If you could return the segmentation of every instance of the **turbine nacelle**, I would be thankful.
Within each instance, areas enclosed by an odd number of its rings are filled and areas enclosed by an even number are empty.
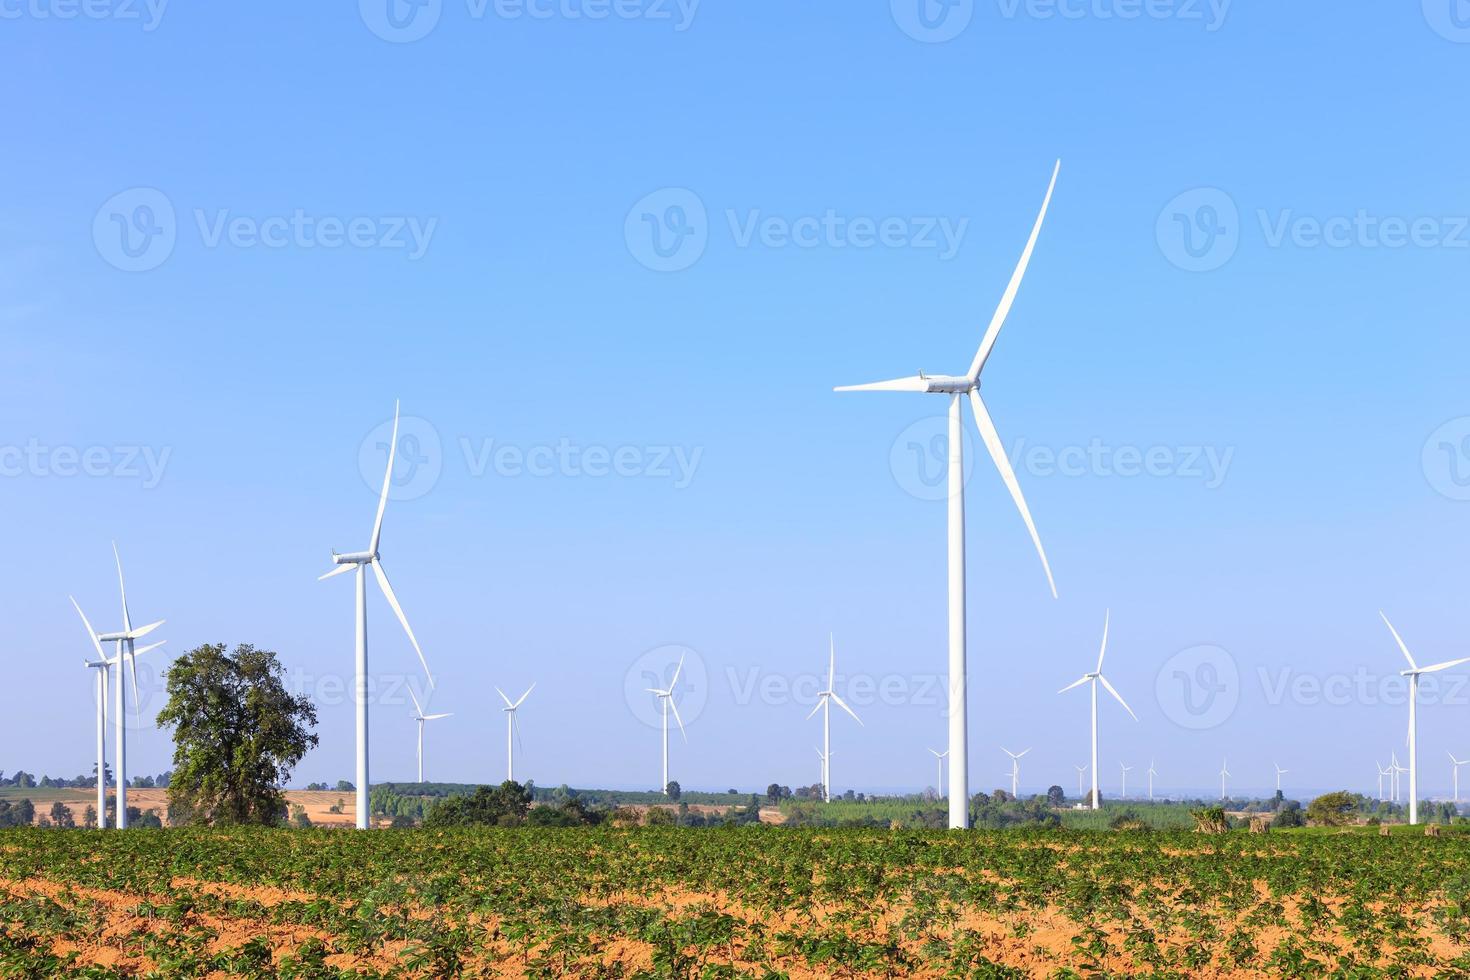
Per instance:
[[[333,553],[333,560],[336,565],[343,565],[366,564],[378,559],[378,553],[365,551],[361,552],[341,554]]]

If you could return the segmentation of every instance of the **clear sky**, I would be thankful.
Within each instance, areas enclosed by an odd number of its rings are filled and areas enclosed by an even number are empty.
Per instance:
[[[1372,787],[1374,762],[1402,750],[1407,712],[1385,610],[1423,663],[1467,656],[1470,519],[1470,144],[1463,121],[1470,18],[1450,0],[1392,4],[979,0],[801,4],[720,0],[391,0],[288,5],[0,0],[5,152],[0,155],[0,499],[6,676],[0,687],[0,767],[72,775],[92,766],[93,722],[85,639],[68,593],[106,630],[119,619],[110,541],[122,547],[135,621],[164,617],[171,655],[212,640],[273,648],[321,706],[320,742],[295,781],[351,777],[351,584],[314,581],[338,551],[365,547],[394,399],[408,418],[381,551],[438,680],[428,742],[430,778],[502,779],[504,728],[496,694],[539,684],[522,709],[521,773],[542,783],[653,788],[660,776],[654,708],[637,692],[686,647],[688,746],[675,739],[671,774],[689,788],[813,783],[820,723],[805,720],[834,632],[840,684],[866,724],[834,719],[834,789],[915,789],[933,783],[945,658],[945,514],[931,452],[944,401],[915,395],[835,395],[833,385],[965,370],[1028,232],[1056,157],[1064,159],[1055,204],[984,387],[1052,557],[1061,599],[1051,600],[1023,527],[979,446],[968,491],[974,786],[1001,785],[1007,747],[1029,747],[1022,784],[1073,786],[1087,751],[1086,693],[1054,693],[1092,665],[1106,608],[1114,619],[1107,673],[1141,718],[1103,704],[1103,791],[1157,762],[1159,788],[1212,787],[1224,756],[1241,790],[1267,788],[1274,759],[1298,788]],[[423,683],[412,650],[377,593],[370,596],[375,781],[413,777],[413,725],[401,682]],[[1470,759],[1470,673],[1457,668],[1420,710],[1423,786],[1448,791],[1450,750]],[[169,739],[144,724],[130,750],[132,773],[168,768]],[[160,708],[158,652],[144,672],[147,717]]]

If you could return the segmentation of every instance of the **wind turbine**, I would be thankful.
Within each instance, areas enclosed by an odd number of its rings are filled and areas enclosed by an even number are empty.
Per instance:
[[[830,705],[834,702],[863,726],[863,723],[856,713],[835,692],[835,637],[829,635],[829,678],[826,690],[819,692],[818,701],[807,717],[809,721],[820,709],[823,713],[824,756],[827,760],[827,779],[824,783],[824,802],[830,802]]]
[[[1281,768],[1277,763],[1273,762],[1273,766],[1276,774],[1276,789],[1277,793],[1281,793],[1281,776],[1288,773],[1290,771]]]
[[[1055,583],[1041,541],[1000,437],[979,392],[980,378],[1018,293],[1051,202],[1061,164],[1058,160],[1037,218],[1019,261],[965,376],[916,376],[864,385],[838,387],[837,391],[889,391],[939,394],[948,398],[948,524],[949,746],[950,751],[949,828],[962,830],[968,826],[967,648],[966,643],[964,493],[964,475],[961,401],[968,396],[980,435],[1029,532],[1042,563],[1052,594],[1056,596]]]
[[[1125,765],[1120,760],[1120,767],[1122,771],[1122,791],[1121,789],[1120,799],[1126,799],[1126,778],[1127,772],[1131,770],[1132,767]]]
[[[1074,766],[1078,774],[1079,786],[1078,795],[1079,801],[1084,795],[1084,774],[1088,768],[1085,764],[1078,766]]]
[[[1401,774],[1408,771],[1399,762],[1396,757],[1396,751],[1391,753],[1391,770],[1392,774],[1391,785],[1391,801],[1397,803],[1400,798],[1400,778]]]
[[[395,402],[395,416],[390,440],[387,466],[368,548],[364,551],[346,554],[333,553],[333,560],[338,567],[318,578],[322,581],[355,569],[355,666],[354,699],[356,703],[356,829],[368,829],[370,825],[369,803],[368,720],[368,660],[366,594],[366,569],[371,568],[382,592],[406,633],[424,668],[431,690],[435,682],[423,653],[382,566],[379,551],[384,514],[391,486],[399,423],[399,405]]]
[[[517,710],[536,686],[534,682],[520,698],[513,702],[497,686],[496,690],[506,705],[504,709],[507,715],[507,781],[514,781],[513,735],[518,732]]]
[[[662,792],[667,794],[669,785],[668,746],[668,719],[671,708],[684,740],[687,744],[687,735],[673,699],[673,694],[685,659],[682,653],[680,659],[667,689],[646,688],[647,692],[653,694],[660,700],[662,707],[662,745],[663,775]]]
[[[135,708],[139,700],[136,669],[136,657],[163,644],[155,643],[140,650],[136,648],[136,640],[152,632],[166,621],[161,620],[136,629],[132,627],[120,557],[114,541],[113,548],[118,572],[124,628],[117,632],[96,634],[83,614],[82,618],[99,658],[97,664],[87,663],[101,672],[112,666],[118,667],[117,683],[113,685],[116,797],[116,825],[118,829],[127,829],[126,722],[126,699],[122,677],[122,664],[126,659],[133,689],[133,699]],[[104,655],[101,645],[105,642],[116,643],[116,655],[110,659]],[[99,811],[99,827],[105,820],[105,789],[99,789],[99,798],[104,804]],[[98,773],[99,784],[105,784],[105,766],[100,766]],[[106,680],[99,681],[99,691],[106,697]],[[105,727],[105,708],[99,711],[99,718]],[[98,738],[99,754],[104,751],[103,737]],[[73,604],[81,616],[81,608],[72,597]]]
[[[417,743],[418,783],[424,783],[424,731],[426,722],[450,717],[453,713],[440,713],[426,716],[410,685],[409,692],[413,702],[415,711],[414,717],[417,723]]]
[[[1018,782],[1019,784],[1019,759],[1032,750],[1029,747],[1018,753],[1014,753],[1009,750],[1002,747],[1002,751],[1006,753],[1012,760],[1011,776],[1012,786],[1012,797],[1019,800]]]
[[[1470,764],[1470,760],[1460,761],[1452,753],[1448,753],[1453,764],[1452,769],[1454,790],[1453,801],[1457,804],[1459,803],[1458,782],[1458,771],[1459,767]]]
[[[1221,800],[1224,801],[1228,800],[1226,788],[1226,778],[1231,775],[1228,771],[1228,763],[1222,760],[1222,768],[1220,772],[1221,782]]]
[[[1151,759],[1150,765],[1147,771],[1148,783],[1148,797],[1151,803],[1154,799],[1153,781],[1156,774],[1155,765],[1153,760]]]
[[[820,747],[814,747],[819,759],[819,785],[824,788],[824,794],[827,780],[827,758]]]
[[[1378,778],[1378,798],[1380,802],[1386,801],[1383,786],[1383,777],[1392,775],[1392,770],[1386,769],[1375,760],[1375,766],[1377,770]]]
[[[1105,622],[1101,646],[1095,671],[1084,675],[1057,693],[1062,693],[1091,682],[1091,732],[1092,736],[1091,749],[1092,793],[1091,809],[1096,810],[1100,809],[1100,802],[1098,776],[1098,737],[1097,686],[1099,682],[1128,712],[1137,721],[1137,716],[1107,679],[1101,673],[1107,646],[1110,618],[1110,610],[1105,613]]]
[[[949,754],[948,750],[940,752],[931,748],[927,750],[937,759],[937,776],[936,793],[942,797],[944,788],[943,776],[944,778],[944,760]]]
[[[1470,662],[1470,658],[1463,658],[1419,668],[1401,637],[1382,611],[1381,616],[1410,666],[1409,670],[1401,671],[1401,675],[1410,678],[1408,734],[1409,771],[1409,825],[1417,824],[1417,811],[1418,799],[1417,780],[1416,707],[1419,678],[1423,674],[1436,672]]]

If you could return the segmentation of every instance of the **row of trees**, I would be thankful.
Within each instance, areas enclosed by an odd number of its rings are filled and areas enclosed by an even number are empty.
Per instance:
[[[70,778],[43,775],[39,777],[20,769],[8,777],[0,770],[0,786],[11,786],[23,789],[76,788],[96,788],[97,781],[95,764],[91,773]],[[130,778],[129,788],[168,788],[171,778],[171,771],[166,771],[155,776],[143,775]],[[111,787],[117,785],[110,766],[105,769],[105,785]]]

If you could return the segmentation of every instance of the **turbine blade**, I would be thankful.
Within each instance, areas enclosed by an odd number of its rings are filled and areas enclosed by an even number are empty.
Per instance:
[[[1096,672],[1101,672],[1107,647],[1107,643],[1110,625],[1110,609],[1105,612],[1105,623],[1097,665]]]
[[[1083,676],[1071,684],[1058,691],[1059,694],[1069,691],[1087,683],[1091,678],[1088,676]]]
[[[1470,658],[1462,658],[1433,665],[1421,669],[1421,673],[1427,673],[1439,671],[1470,662]]]
[[[428,715],[423,717],[424,721],[441,719],[451,717],[453,713],[441,713],[439,714]]]
[[[831,698],[834,702],[851,716],[861,725],[866,726],[851,707],[836,694],[832,692]]]
[[[414,706],[416,715],[422,719],[423,713],[422,708],[410,683],[407,686]]]
[[[435,683],[425,657],[380,562],[375,559],[370,563],[381,589],[409,638],[424,668],[429,681],[430,688],[434,687]]]
[[[1016,759],[1017,758],[1023,757],[1031,751],[1030,746],[1016,755]]]
[[[534,682],[519,699],[512,706],[513,709],[518,708],[535,688],[536,684]]]
[[[1039,213],[1023,252],[989,325],[971,366],[968,376],[972,382],[978,378],[993,349],[999,334],[1012,307],[1029,264],[1051,202],[1061,164],[1058,159]]]
[[[119,579],[124,626],[124,632],[131,632],[131,627],[126,595],[124,578],[118,549],[115,540],[113,546]]]
[[[1131,708],[1105,677],[1099,675],[1098,679],[1109,693],[1121,704],[1136,721],[1139,720]]]
[[[77,611],[83,622],[93,646],[98,655],[100,660],[106,661],[107,657],[96,634],[87,618],[74,598],[69,596],[70,600]]]
[[[829,682],[826,688],[830,691],[835,689],[835,634],[829,634]]]
[[[687,732],[685,731],[683,723],[678,711],[676,703],[670,695],[668,702],[670,707],[679,726],[680,730],[685,742],[687,743]]]
[[[819,697],[818,701],[806,718],[808,720],[814,716],[822,708],[826,695],[823,695]]]
[[[908,377],[859,385],[841,386],[834,388],[834,392],[868,392],[881,391],[904,392],[927,392],[929,388],[929,380],[921,376]]]
[[[396,452],[397,437],[399,425],[399,404],[396,400],[394,420],[390,442],[388,462],[373,529],[369,552],[375,555],[378,551],[385,509],[391,487],[391,483]]]
[[[352,564],[343,564],[337,566],[331,571],[318,577],[318,581],[326,580],[354,569],[358,566]]]
[[[507,708],[512,708],[513,706],[510,700],[502,690],[495,686],[495,689],[504,702]]]
[[[972,388],[969,393],[977,424],[983,440],[1027,527],[1042,563],[1053,597],[1057,597],[1056,587],[1046,554],[1013,469],[1006,454],[999,435],[977,390]]]
[[[140,702],[136,668],[136,654],[130,651],[128,658],[131,682],[133,690],[133,697],[135,712],[138,708]]]
[[[131,629],[127,631],[127,637],[134,640],[142,637],[152,632],[165,623],[167,620],[161,620],[133,630]]]
[[[133,654],[134,657],[139,656],[165,645],[167,641],[159,641],[152,644],[147,645],[141,648],[136,649]]]
[[[668,690],[671,692],[676,688],[678,679],[680,675],[684,661],[685,656],[682,652]]]
[[[1412,669],[1417,670],[1418,668],[1406,645],[1396,629],[1381,610],[1380,615],[1393,636],[1396,642]]]

